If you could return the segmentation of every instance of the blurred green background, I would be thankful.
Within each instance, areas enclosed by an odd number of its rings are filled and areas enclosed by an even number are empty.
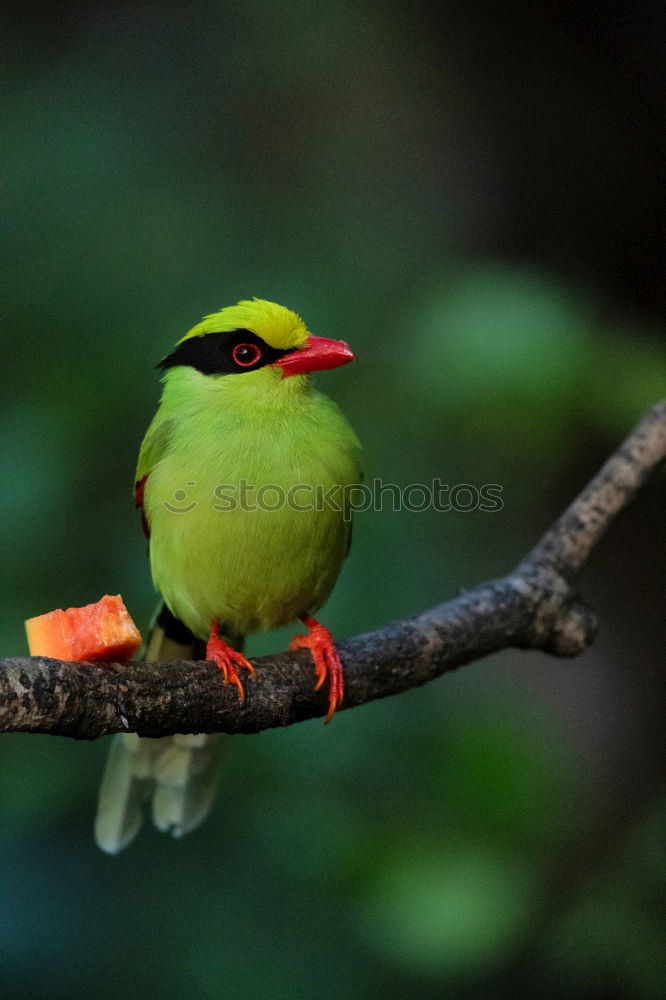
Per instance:
[[[24,618],[120,591],[141,626],[156,603],[130,489],[138,446],[159,398],[156,363],[200,316],[247,295],[275,299],[302,313],[314,333],[349,340],[361,362],[319,380],[344,408],[365,444],[367,476],[396,483],[501,483],[504,508],[498,513],[368,512],[356,518],[354,548],[323,618],[340,637],[413,613],[514,566],[648,406],[664,395],[666,368],[661,337],[659,80],[663,16],[656,5],[419,4],[361,2],[76,4],[4,7],[0,17],[4,49],[2,490],[2,654],[22,655]],[[92,816],[106,745],[11,734],[0,739],[0,988],[4,998],[368,998],[658,998],[666,988],[661,907],[666,878],[662,740],[666,489],[662,475],[621,518],[585,573],[584,593],[602,620],[597,645],[573,662],[516,652],[486,659],[424,688],[320,722],[230,740],[227,773],[213,815],[200,831],[177,843],[146,829],[127,853],[109,859],[92,845]],[[254,639],[253,653],[284,647],[284,634]]]

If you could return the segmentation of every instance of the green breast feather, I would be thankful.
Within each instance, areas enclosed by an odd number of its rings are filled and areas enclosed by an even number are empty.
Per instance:
[[[360,481],[360,444],[338,407],[326,397],[310,390],[294,399],[292,407],[265,405],[239,411],[238,406],[188,407],[180,419],[170,416],[168,392],[142,447],[136,478],[148,475],[145,490],[145,508],[150,527],[150,553],[153,581],[173,613],[201,638],[207,638],[214,620],[241,634],[278,627],[320,607],[334,586],[348,548],[351,525],[345,505],[345,489]]]

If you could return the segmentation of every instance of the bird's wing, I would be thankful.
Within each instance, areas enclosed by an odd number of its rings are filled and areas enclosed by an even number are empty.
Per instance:
[[[134,493],[136,506],[141,512],[141,522],[146,537],[150,537],[150,529],[144,509],[144,493],[147,480],[152,470],[164,455],[168,447],[173,432],[175,421],[170,419],[160,419],[156,418],[150,426],[141,445],[135,478]]]

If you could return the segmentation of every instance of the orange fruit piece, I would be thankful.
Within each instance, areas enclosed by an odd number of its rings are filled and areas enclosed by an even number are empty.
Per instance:
[[[72,661],[103,660],[126,660],[131,658],[141,645],[142,641],[139,631],[127,611],[120,595],[114,596],[105,595],[96,603],[79,608],[59,609],[27,620],[25,624],[30,654]]]

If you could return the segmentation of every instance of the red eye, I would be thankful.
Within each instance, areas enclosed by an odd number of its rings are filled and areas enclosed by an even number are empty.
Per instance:
[[[259,347],[254,344],[241,343],[235,346],[232,352],[232,356],[235,363],[242,367],[249,367],[255,364],[261,358],[262,353]]]

